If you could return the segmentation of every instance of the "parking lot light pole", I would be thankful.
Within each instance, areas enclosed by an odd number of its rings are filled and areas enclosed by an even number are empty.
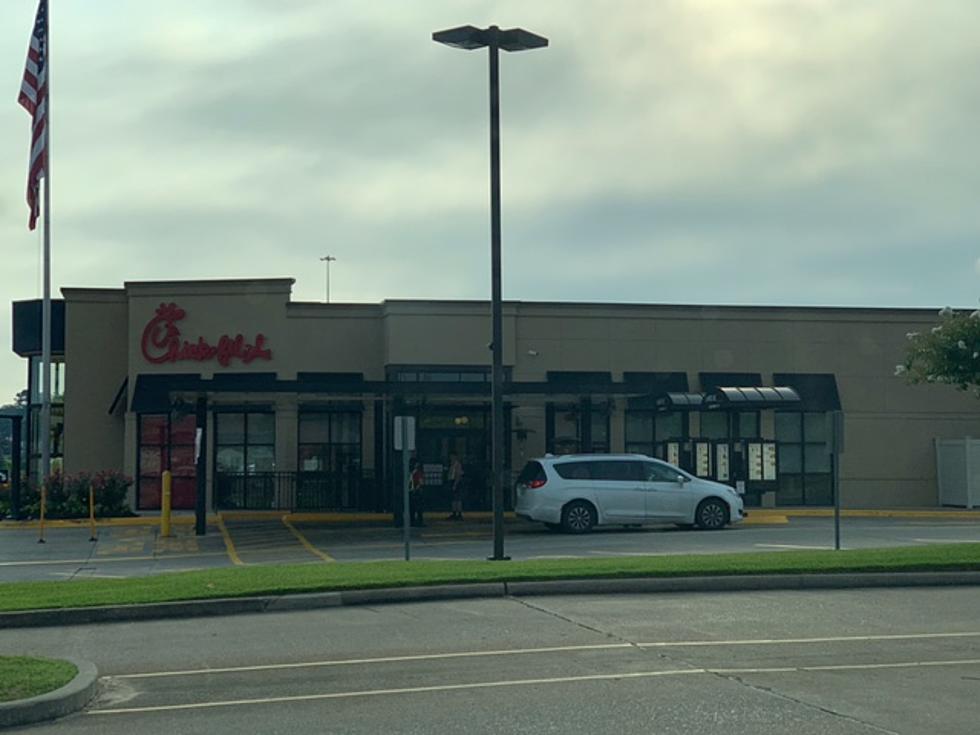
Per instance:
[[[489,52],[490,118],[491,238],[491,261],[492,283],[491,305],[492,317],[492,340],[491,403],[492,407],[491,470],[493,489],[493,526],[494,548],[491,560],[506,560],[504,553],[503,507],[504,503],[504,447],[505,435],[503,401],[503,365],[501,259],[501,224],[499,110],[499,50],[512,51],[529,50],[548,46],[548,39],[519,28],[501,30],[496,25],[482,30],[470,25],[432,33],[433,41],[469,51],[487,46]]]

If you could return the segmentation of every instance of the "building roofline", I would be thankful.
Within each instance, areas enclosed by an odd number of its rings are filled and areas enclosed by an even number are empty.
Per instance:
[[[277,286],[292,287],[295,283],[295,278],[289,277],[279,277],[277,278],[228,278],[173,280],[150,280],[124,281],[124,289],[128,290],[133,287],[151,287],[155,288],[166,287],[211,286],[238,286],[243,287],[260,285],[265,286]]]
[[[798,311],[820,313],[832,312],[847,313],[865,312],[878,313],[886,312],[937,315],[941,307],[874,306],[866,305],[822,305],[705,303],[661,302],[611,302],[545,301],[511,300],[502,301],[503,306],[517,307],[573,308],[584,309],[646,309],[752,311]],[[380,304],[394,306],[489,306],[489,300],[466,299],[386,299]],[[971,311],[974,307],[950,307],[957,311]]]

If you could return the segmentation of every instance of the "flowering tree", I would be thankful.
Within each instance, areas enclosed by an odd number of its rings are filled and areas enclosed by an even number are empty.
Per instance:
[[[971,390],[980,398],[980,309],[968,315],[947,307],[940,311],[941,323],[925,333],[912,332],[907,334],[909,345],[905,362],[896,366],[895,375],[904,375],[909,383],[934,383],[951,384],[964,391]]]

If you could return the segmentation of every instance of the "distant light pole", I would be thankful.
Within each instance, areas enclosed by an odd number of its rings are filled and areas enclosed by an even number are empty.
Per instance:
[[[492,366],[491,381],[492,403],[492,449],[491,470],[493,485],[493,521],[494,551],[491,560],[505,560],[503,523],[504,449],[505,432],[503,406],[502,325],[500,181],[499,90],[499,50],[512,51],[529,50],[548,46],[548,39],[519,28],[502,30],[494,25],[486,29],[464,26],[433,33],[432,40],[452,47],[470,50],[485,47],[489,49],[491,188],[491,249],[492,291],[491,299],[492,321]]]
[[[330,303],[330,263],[336,261],[337,259],[329,254],[320,258],[320,261],[325,263],[326,268],[325,271],[325,283],[326,303]]]

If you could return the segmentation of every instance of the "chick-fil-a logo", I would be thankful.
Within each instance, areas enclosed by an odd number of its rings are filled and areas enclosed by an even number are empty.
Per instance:
[[[231,337],[227,335],[221,336],[216,345],[210,344],[201,336],[194,343],[183,339],[176,323],[186,317],[186,312],[174,303],[162,303],[156,310],[154,317],[149,321],[143,331],[141,343],[142,354],[149,363],[159,364],[183,361],[195,361],[202,362],[216,358],[220,365],[227,367],[233,359],[239,359],[246,365],[257,359],[271,360],[271,350],[264,348],[265,336],[257,333],[253,344],[247,343],[241,334]]]

